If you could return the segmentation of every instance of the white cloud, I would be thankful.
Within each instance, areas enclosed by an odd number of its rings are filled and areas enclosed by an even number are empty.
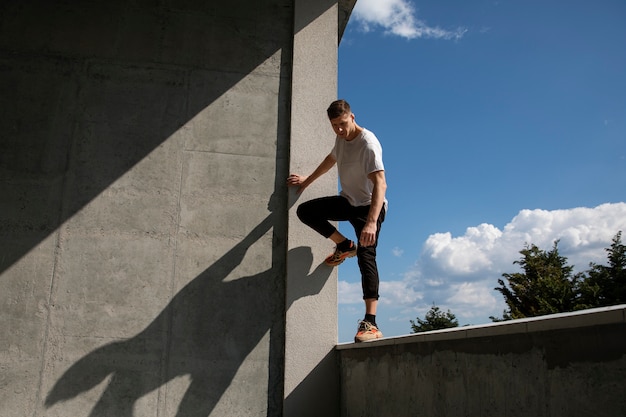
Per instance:
[[[486,319],[490,314],[484,316],[484,311],[488,312],[501,311],[499,300],[496,296],[498,295],[493,290],[496,283],[490,280],[478,282],[463,282],[459,284],[452,284],[450,287],[450,296],[446,299],[444,304],[448,306],[456,316],[467,319],[478,318]]]
[[[380,286],[380,292],[385,294],[385,298],[380,300],[382,304],[388,304],[409,305],[416,302],[422,298],[422,294],[413,289],[410,283],[403,281],[381,281]],[[338,285],[338,294],[339,304],[363,304],[361,285],[360,282],[351,283],[339,280]]]
[[[362,295],[362,291],[360,282],[350,283],[346,281],[340,280],[338,283],[338,304],[350,304],[363,303]]]
[[[578,271],[586,270],[589,262],[601,263],[607,260],[604,248],[610,246],[612,237],[620,230],[626,230],[626,203],[602,204],[594,208],[582,207],[564,210],[522,210],[501,230],[492,225],[486,224],[468,228],[463,236],[452,237],[450,233],[440,233],[429,236],[414,269],[408,275],[437,280],[442,276],[455,280],[479,279],[488,274],[492,275],[510,271],[513,267],[512,262],[521,258],[519,252],[528,244],[534,244],[545,250],[550,250],[555,240],[559,240],[559,253],[568,258],[568,264],[575,266]]]
[[[361,29],[367,32],[373,30],[378,27],[382,27],[386,34],[390,34],[402,37],[408,39],[423,38],[446,39],[459,39],[465,34],[466,29],[460,28],[453,30],[447,30],[437,27],[430,26],[425,22],[416,17],[416,11],[411,2],[407,0],[358,0],[355,7],[352,15],[356,22],[359,23]]]
[[[607,265],[606,248],[610,247],[613,238],[618,231],[626,232],[626,203],[610,203],[591,208],[582,207],[560,210],[522,210],[501,230],[489,223],[467,228],[463,236],[454,237],[448,232],[434,234],[428,237],[414,266],[405,273],[403,280],[381,282],[381,303],[397,310],[401,318],[423,316],[434,303],[445,311],[449,309],[463,323],[486,323],[489,316],[500,316],[505,307],[502,296],[494,290],[503,273],[516,272],[519,267],[512,263],[521,257],[519,251],[529,244],[534,244],[544,250],[550,250],[555,240],[559,240],[559,253],[568,259],[568,265],[575,267],[575,271],[587,271],[590,262]],[[340,286],[340,303],[362,303],[360,283],[351,284],[341,281]]]
[[[398,305],[410,305],[417,302],[423,298],[423,294],[415,290],[409,282],[403,281],[382,281],[380,284],[380,292],[386,296],[380,299],[381,304]]]
[[[404,251],[404,250],[398,247],[394,247],[392,250],[392,252],[393,256],[397,257],[401,257],[403,255]]]
[[[482,224],[476,227],[469,227],[466,232],[465,236],[457,238],[453,238],[449,232],[443,233],[438,233],[430,236],[425,243],[426,255],[437,262],[439,268],[448,273],[457,274],[468,274],[489,267],[492,263],[488,255],[493,248],[497,240],[502,236],[502,232],[492,225],[486,224]]]

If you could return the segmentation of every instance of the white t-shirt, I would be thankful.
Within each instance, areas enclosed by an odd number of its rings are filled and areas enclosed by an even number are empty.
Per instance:
[[[382,148],[374,133],[364,128],[357,137],[350,141],[337,137],[331,153],[336,160],[337,164],[341,187],[340,195],[348,199],[352,206],[363,206],[370,205],[372,196],[373,184],[368,178],[368,174],[378,171],[384,171],[384,167],[382,157]],[[388,202],[385,199],[385,208]]]

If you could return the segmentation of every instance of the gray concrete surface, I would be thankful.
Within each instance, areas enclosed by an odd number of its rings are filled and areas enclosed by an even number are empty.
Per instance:
[[[304,281],[301,274],[291,272],[291,268],[302,263],[290,253],[287,258],[288,265],[287,298],[290,307],[287,311],[286,323],[285,366],[285,404],[284,415],[288,417],[300,417],[337,416],[339,408],[338,375],[334,349],[337,339],[337,271],[323,265],[323,260],[333,248],[332,242],[324,239],[300,222],[296,215],[295,208],[290,213],[288,223],[288,239],[290,247],[315,246],[313,265],[322,265]],[[330,0],[314,3],[307,0],[295,1],[294,60],[292,79],[290,172],[309,175],[330,151],[334,144],[334,135],[325,111],[331,101],[336,99],[337,83],[337,42],[328,42],[337,31],[337,5]],[[290,189],[290,200],[296,204],[311,198],[329,194],[329,190],[336,190],[337,176],[335,169],[318,180],[300,196]],[[299,297],[303,289],[318,282],[327,282],[315,297]],[[311,114],[311,109],[321,109]],[[320,14],[320,8],[327,10]]]
[[[620,417],[626,414],[626,305],[612,307],[512,321],[482,326],[473,326],[423,333],[360,344],[343,344],[338,346],[341,378],[341,416],[403,417],[436,416],[551,417]]]
[[[286,320],[301,320],[302,305],[331,310],[337,307],[331,271],[319,267],[319,254],[328,249],[323,241],[290,239],[289,196],[284,180],[299,151],[318,153],[325,143],[290,150],[291,123],[316,125],[336,90],[337,21],[345,20],[353,2],[341,1],[340,14],[335,2],[278,0],[189,1],[10,1],[0,3],[0,189],[0,415],[4,417],[37,416],[281,416],[287,402],[292,416],[308,404],[306,396],[293,394],[330,353],[336,338],[336,317],[326,316],[335,329],[309,341],[308,352],[295,353],[304,323],[286,324]],[[315,80],[318,93],[300,101],[297,119],[291,113],[291,88],[310,89],[306,76],[292,80],[294,43],[303,48],[295,56],[299,59],[322,53]],[[336,182],[320,182],[317,192],[336,193]],[[286,328],[290,337],[296,344],[286,346]]]

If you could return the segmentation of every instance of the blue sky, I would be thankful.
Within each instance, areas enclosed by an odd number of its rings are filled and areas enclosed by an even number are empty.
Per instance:
[[[606,264],[605,249],[619,230],[626,232],[626,4],[623,0],[499,0],[358,0],[339,47],[339,96],[350,101],[358,123],[376,133],[383,146],[390,206],[379,244],[379,267],[382,279],[378,323],[386,337],[410,333],[410,319],[422,318],[433,304],[456,315],[461,325],[489,323],[489,315],[501,316],[505,306],[501,295],[493,290],[502,274],[518,271],[514,263],[527,242],[548,250],[558,238],[560,251],[577,270],[586,270],[590,261]],[[359,271],[353,258],[339,268],[339,342],[351,341],[363,312]],[[339,229],[349,235],[354,234],[349,225],[343,223]]]

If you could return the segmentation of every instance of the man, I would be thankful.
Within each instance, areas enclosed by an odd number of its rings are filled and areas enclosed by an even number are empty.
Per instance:
[[[337,100],[329,105],[327,112],[332,127],[336,135],[335,145],[330,153],[308,177],[295,174],[289,175],[287,182],[289,186],[297,186],[299,194],[318,178],[337,164],[341,187],[340,195],[320,198],[308,201],[300,205],[297,210],[298,218],[323,236],[332,240],[336,245],[335,252],[326,258],[325,263],[330,266],[337,266],[346,259],[356,255],[360,271],[365,307],[365,317],[359,324],[355,342],[360,342],[381,338],[382,334],[376,323],[376,313],[378,300],[379,278],[376,260],[376,250],[380,229],[386,213],[387,202],[385,198],[386,184],[382,154],[382,148],[376,136],[370,131],[358,125],[348,103],[344,100]],[[329,221],[349,221],[354,228],[358,244],[350,240],[340,233]]]

